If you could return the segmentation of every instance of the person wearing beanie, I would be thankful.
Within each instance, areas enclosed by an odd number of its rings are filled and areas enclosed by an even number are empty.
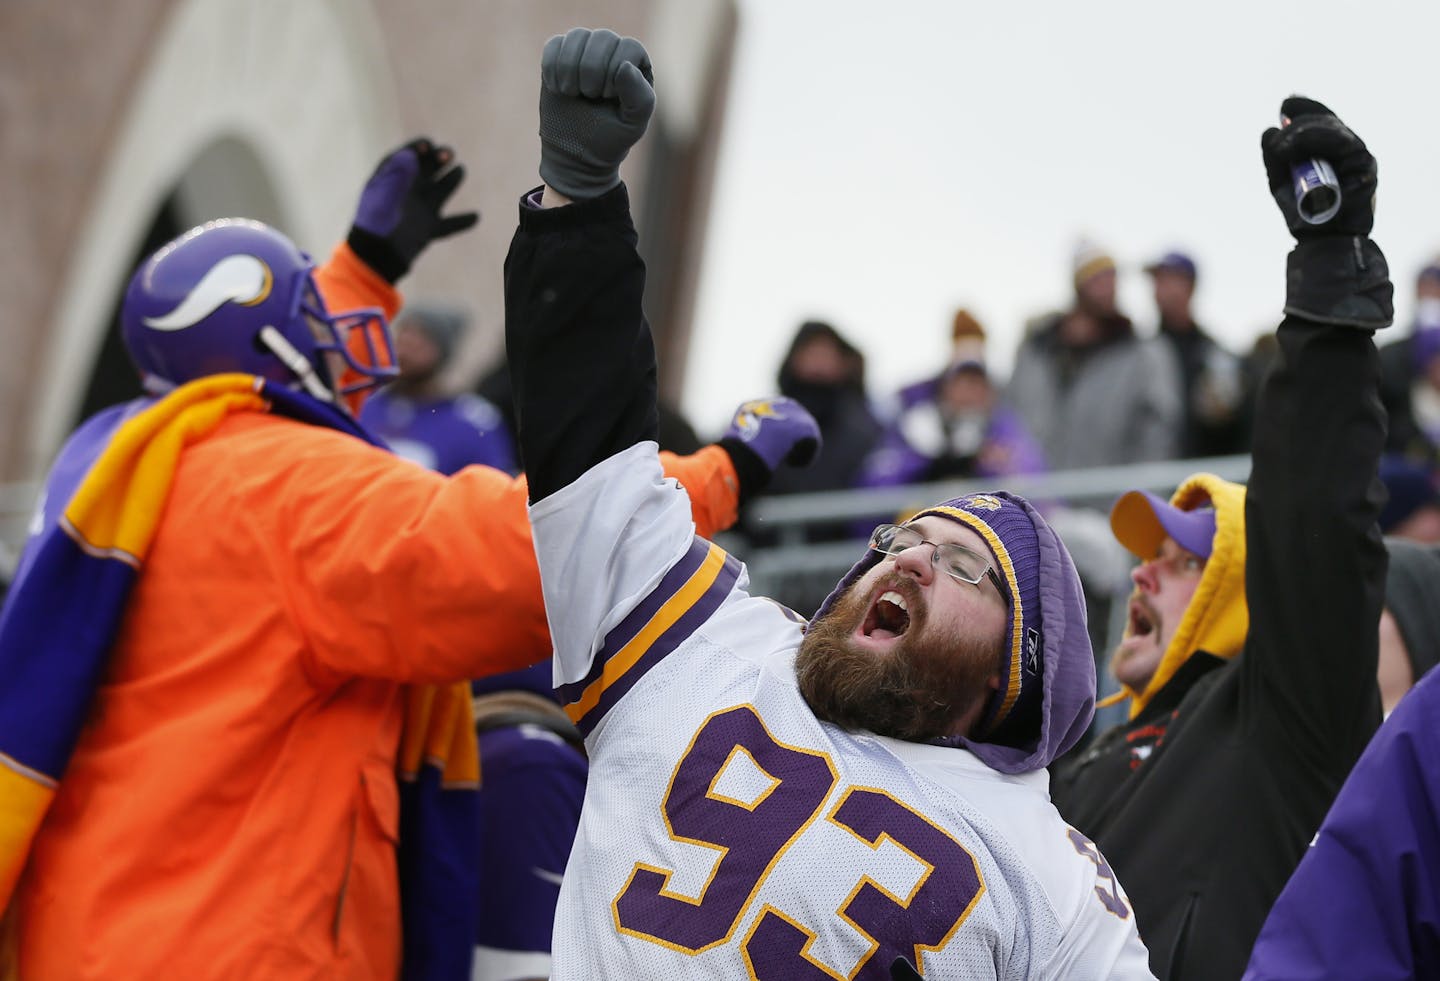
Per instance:
[[[1110,514],[1115,538],[1138,558],[1125,635],[1110,661],[1130,717],[1054,768],[1052,798],[1063,817],[1098,843],[1127,887],[1157,976],[1204,980],[1239,978],[1264,919],[1380,719],[1376,677],[1386,557],[1378,526],[1381,499],[1377,471],[1385,434],[1372,332],[1391,322],[1391,290],[1384,258],[1369,236],[1377,165],[1362,141],[1322,104],[1293,96],[1281,106],[1291,125],[1264,133],[1262,151],[1273,195],[1298,243],[1289,256],[1285,318],[1276,333],[1280,355],[1262,390],[1248,488],[1199,473],[1167,499],[1137,490],[1121,497]],[[1323,153],[1340,174],[1346,203],[1330,225],[1312,226],[1296,215],[1290,164]]]
[[[557,696],[584,738],[591,765],[585,803],[555,918],[552,977],[853,977],[1140,978],[1151,977],[1126,896],[1100,850],[1062,822],[1047,799],[1045,766],[1079,739],[1093,715],[1094,673],[1080,582],[1063,543],[1029,503],[1002,492],[971,495],[928,507],[903,526],[883,525],[811,620],[751,592],[743,563],[694,533],[680,489],[663,479],[655,461],[655,348],[641,309],[644,277],[626,191],[613,169],[642,132],[654,98],[648,57],[637,41],[578,29],[548,44],[541,61],[541,188],[523,195],[506,266],[506,330],[531,499],[530,514],[553,633]],[[776,448],[756,424],[785,428],[792,402],[764,400],[750,405],[721,444],[764,461],[812,454],[816,445]]]
[[[863,487],[895,486],[912,483],[976,477],[991,478],[1044,471],[1042,452],[1013,409],[1005,405],[986,365],[985,330],[966,309],[959,309],[954,316],[951,359],[939,375],[905,386],[895,395],[893,416],[879,442],[866,457],[856,484]]]
[[[398,314],[395,330],[395,344],[399,370],[396,380],[369,400],[362,410],[361,422],[384,439],[396,454],[443,474],[452,475],[467,465],[482,464],[515,475],[519,469],[512,435],[496,405],[471,392],[454,395],[445,390],[440,377],[468,328],[468,314],[457,308],[431,303],[411,303]]]
[[[1069,310],[1046,315],[1031,323],[1018,350],[1005,398],[1039,443],[1046,462],[1054,470],[1169,459],[1179,453],[1182,419],[1178,361],[1169,346],[1155,338],[1141,338],[1116,303],[1117,266],[1111,255],[1084,238],[1077,245],[1072,265],[1074,301]]]
[[[1430,671],[1440,653],[1440,550],[1389,538],[1390,563],[1380,633],[1380,680],[1387,718],[1348,777],[1295,872],[1277,900],[1257,940],[1244,978],[1250,981],[1310,978],[1410,979],[1440,977],[1440,769],[1440,674]]]

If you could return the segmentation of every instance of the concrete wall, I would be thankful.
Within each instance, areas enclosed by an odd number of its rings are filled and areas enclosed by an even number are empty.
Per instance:
[[[124,0],[77,0],[73,3],[0,3],[0,295],[7,299],[0,334],[0,483],[38,479],[73,423],[116,298],[159,205],[172,198],[188,223],[239,211],[276,222],[303,246],[322,255],[344,233],[358,188],[383,152],[420,133],[453,145],[470,173],[454,204],[483,212],[478,230],[434,248],[404,285],[409,296],[456,300],[473,309],[477,323],[455,366],[455,381],[467,381],[499,353],[501,333],[500,271],[519,193],[537,183],[536,89],[539,51],[546,37],[577,24],[610,26],[623,33],[685,38],[684,0],[485,0]],[[696,125],[696,114],[718,119],[717,79],[723,81],[734,32],[734,0],[707,0],[674,77],[681,121],[664,124],[691,142],[686,166],[703,176],[661,202],[684,213],[681,253],[700,239],[715,133]],[[637,153],[625,172],[637,202],[648,203],[644,155]],[[717,57],[696,58],[714,31],[727,32]],[[692,279],[698,251],[673,263],[679,280]],[[683,297],[666,301],[684,322],[689,310]],[[667,78],[664,53],[656,50],[657,72]],[[688,322],[665,325],[682,336]]]

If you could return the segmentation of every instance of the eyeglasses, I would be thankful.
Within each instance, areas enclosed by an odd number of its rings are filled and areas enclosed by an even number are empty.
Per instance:
[[[891,524],[883,524],[876,527],[870,538],[869,547],[884,554],[897,555],[920,545],[933,545],[932,564],[941,571],[960,582],[977,585],[988,576],[1003,600],[1009,596],[1000,579],[987,559],[975,550],[953,543],[938,544],[925,540],[921,534],[913,528]]]

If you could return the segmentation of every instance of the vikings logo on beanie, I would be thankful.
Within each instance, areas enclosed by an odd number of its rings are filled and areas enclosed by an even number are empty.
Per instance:
[[[918,512],[914,518],[933,515],[956,521],[979,533],[994,554],[999,578],[1005,583],[1011,618],[997,668],[1000,684],[987,703],[975,731],[974,741],[1021,747],[1034,742],[1041,730],[1044,674],[1044,638],[1040,602],[1040,544],[1031,513],[1007,493],[967,495]],[[816,613],[817,619],[828,612],[840,596],[885,556],[872,549],[844,576]]]

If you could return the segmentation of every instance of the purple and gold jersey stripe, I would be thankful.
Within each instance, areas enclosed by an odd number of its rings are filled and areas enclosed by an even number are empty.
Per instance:
[[[654,616],[661,606],[687,583],[709,556],[711,547],[709,542],[696,537],[685,554],[666,574],[647,599],[634,608],[606,637],[604,646],[594,659],[589,673],[579,681],[558,686],[555,692],[557,700],[564,706],[580,701],[588,689],[601,677],[607,662],[607,651],[613,653],[628,644]]]
[[[608,711],[655,665],[694,633],[719,607],[738,579],[742,565],[719,547],[697,537],[686,555],[670,570],[654,591],[608,634],[585,680],[560,687],[557,693],[569,717],[587,737]]]

